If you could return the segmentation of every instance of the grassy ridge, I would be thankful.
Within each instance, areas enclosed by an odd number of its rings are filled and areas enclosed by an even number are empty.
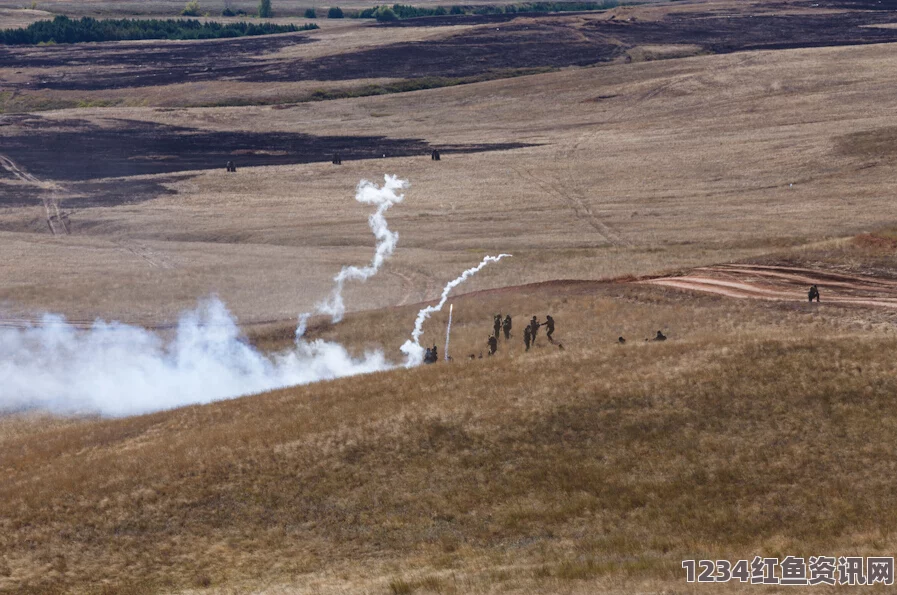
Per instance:
[[[13,45],[31,45],[51,43],[72,43],[154,39],[185,40],[228,38],[300,31],[319,28],[314,23],[298,27],[294,25],[259,24],[240,22],[230,23],[204,22],[194,19],[96,19],[89,17],[74,20],[64,16],[58,16],[51,20],[38,21],[24,28],[0,30],[0,44]]]
[[[118,593],[280,582],[308,586],[327,573],[341,577],[331,586],[354,592],[482,592],[492,588],[522,593],[606,590],[607,585],[680,584],[682,557],[745,557],[753,554],[870,553],[892,549],[897,497],[890,487],[887,446],[897,440],[897,415],[891,405],[897,385],[893,337],[851,334],[785,311],[708,299],[684,306],[651,290],[629,294],[626,301],[549,287],[526,296],[505,295],[456,301],[456,309],[478,319],[458,317],[456,364],[390,372],[136,418],[0,434],[0,530],[0,587],[22,593],[89,592],[97,579]],[[491,360],[464,362],[460,358],[488,323],[487,313],[502,305],[525,312],[542,306],[553,298],[567,350],[540,348],[525,357],[516,346]],[[653,328],[660,319],[677,320],[675,339],[663,344],[636,341],[614,346],[601,319]],[[359,345],[413,313],[394,312],[361,316],[340,330]],[[776,318],[788,323],[788,337],[782,336]],[[575,329],[576,313],[588,315]]]

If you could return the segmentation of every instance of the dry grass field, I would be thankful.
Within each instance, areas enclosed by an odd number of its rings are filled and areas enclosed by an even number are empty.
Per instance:
[[[290,348],[297,317],[325,297],[342,265],[369,263],[375,242],[366,222],[372,208],[353,201],[356,183],[394,173],[412,185],[385,217],[400,237],[395,256],[367,283],[346,285],[347,318],[337,325],[313,318],[309,336],[341,342],[353,355],[380,348],[394,362],[421,306],[438,297],[444,284],[487,254],[512,253],[456,290],[451,363],[382,372],[130,418],[61,417],[39,410],[0,416],[0,593],[260,593],[676,593],[762,590],[737,583],[696,588],[685,583],[681,559],[800,555],[894,555],[896,518],[893,473],[897,260],[895,191],[897,57],[894,7],[832,1],[654,3],[597,13],[403,22],[390,28],[349,20],[298,34],[204,42],[136,42],[0,49],[0,322],[58,312],[83,323],[98,317],[160,328],[211,294],[225,301],[254,345],[270,353]],[[45,2],[36,8],[73,14],[168,14],[177,3]],[[523,352],[523,321],[550,313],[558,320],[557,341]],[[480,360],[496,312],[515,315],[514,340]],[[25,25],[39,15],[0,1],[0,27]],[[443,345],[447,315],[442,311],[426,323],[423,343]],[[822,304],[806,304],[807,278],[821,284]],[[281,3],[286,19],[314,4]],[[669,341],[644,341],[661,329]]]

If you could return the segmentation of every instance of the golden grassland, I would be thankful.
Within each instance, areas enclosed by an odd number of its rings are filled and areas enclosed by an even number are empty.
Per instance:
[[[894,59],[889,45],[706,56],[558,72],[406,94],[295,105],[288,109],[256,107],[162,110],[105,108],[61,111],[48,117],[89,119],[109,125],[109,118],[135,119],[200,129],[423,138],[436,146],[456,143],[527,142],[536,146],[510,151],[447,155],[436,165],[425,156],[344,162],[342,167],[314,164],[241,169],[235,177],[211,170],[165,184],[179,193],[123,206],[77,209],[71,219],[78,236],[51,238],[42,235],[41,206],[0,210],[0,240],[18,259],[0,264],[5,279],[0,296],[11,308],[50,309],[81,318],[95,314],[90,305],[100,295],[104,315],[166,321],[214,290],[245,320],[291,316],[314,303],[342,264],[366,262],[373,239],[365,227],[367,209],[351,201],[356,181],[393,172],[412,181],[406,202],[389,211],[389,222],[401,234],[398,252],[381,277],[350,296],[350,307],[359,310],[435,298],[443,283],[490,252],[512,252],[516,257],[472,280],[469,290],[567,278],[593,279],[656,273],[759,255],[769,250],[869,231],[897,220],[890,196],[894,193],[891,145]]]
[[[394,158],[315,164],[189,172],[163,182],[178,193],[130,204],[75,209],[72,236],[48,236],[40,205],[0,209],[0,310],[4,315],[59,311],[78,319],[119,318],[148,325],[169,321],[198,299],[217,293],[245,324],[249,340],[268,352],[290,347],[296,315],[325,296],[340,266],[369,262],[373,245],[365,208],[351,200],[356,181],[394,172],[412,181],[406,200],[386,215],[401,241],[379,277],[347,288],[348,318],[337,325],[313,319],[309,337],[338,340],[355,353],[381,348],[395,362],[421,303],[437,297],[444,283],[491,252],[515,254],[467,282],[454,302],[453,363],[401,369],[125,419],[59,418],[38,411],[0,417],[0,593],[44,594],[253,593],[678,593],[759,590],[738,584],[693,588],[685,584],[681,559],[800,555],[893,555],[897,522],[892,451],[897,435],[894,313],[821,304],[744,301],[625,283],[624,279],[746,259],[889,276],[897,264],[894,164],[897,59],[889,45],[680,57],[693,48],[645,47],[632,52],[633,62],[397,95],[290,105],[203,108],[95,107],[41,113],[42,118],[83,119],[111,127],[120,118],[213,131],[281,132],[422,139],[434,145],[521,142],[534,145],[510,151]],[[525,354],[521,329],[530,315],[556,317],[561,348],[544,341]],[[514,338],[495,357],[479,359],[496,312],[515,316]],[[311,33],[330,40],[288,51],[340,52],[339,27]],[[422,342],[444,348],[445,311],[428,321]],[[357,48],[389,41],[368,30],[351,37]],[[259,90],[215,86],[201,92],[258,95]],[[646,19],[677,6],[624,9]],[[394,34],[416,39],[441,33],[410,28]],[[671,338],[663,343],[644,341],[660,329]],[[732,3],[703,3],[723,11]],[[174,89],[183,98],[199,89]]]
[[[893,411],[897,337],[877,312],[802,304],[775,305],[693,296],[674,291],[617,284],[543,284],[456,298],[453,363],[345,379],[208,405],[119,420],[52,420],[16,416],[0,422],[0,591],[22,593],[258,592],[465,593],[685,591],[680,559],[821,553],[886,554],[895,546],[890,450],[897,424]],[[525,354],[519,335],[495,357],[466,361],[462,355],[482,349],[493,311],[513,312],[520,327],[530,313],[553,312],[564,351],[545,343]],[[335,337],[359,350],[373,343],[399,344],[416,308],[353,315],[345,324],[311,333]],[[444,317],[427,324],[425,337],[442,345]],[[665,343],[644,342],[659,327],[671,338]]]

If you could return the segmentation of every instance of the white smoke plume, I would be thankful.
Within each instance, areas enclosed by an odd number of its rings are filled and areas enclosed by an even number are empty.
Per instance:
[[[446,361],[449,361],[450,356],[449,354],[450,338],[452,322],[453,310],[453,303],[450,307],[449,316],[446,331],[446,338],[444,350],[444,357]]]
[[[342,345],[321,340],[309,341],[302,339],[309,314],[301,315],[293,349],[270,355],[253,348],[242,336],[235,320],[221,302],[214,298],[182,316],[172,339],[166,341],[151,331],[123,323],[98,321],[88,330],[80,330],[58,315],[46,315],[39,324],[24,328],[0,328],[0,412],[37,408],[63,413],[97,413],[108,416],[125,416],[236,397],[284,387],[395,368],[380,351],[366,353],[361,358],[352,357]],[[382,188],[364,180],[358,187],[355,200],[379,207],[368,220],[377,240],[376,254],[368,267],[345,267],[337,277],[333,293],[320,309],[338,321],[345,311],[341,292],[345,281],[370,279],[394,251],[399,236],[387,228],[384,213],[405,197],[395,191],[407,187],[407,182],[388,175]],[[478,265],[445,286],[440,303],[419,311],[411,341],[402,346],[408,367],[422,363],[424,350],[419,345],[424,320],[443,307],[451,290],[490,263],[511,255],[504,254],[487,257]]]
[[[109,416],[124,416],[252,394],[279,388],[392,368],[380,352],[368,353],[361,358],[352,358],[341,345],[320,340],[310,342],[298,341],[294,349],[269,356],[261,353],[242,339],[236,323],[220,300],[211,300],[181,317],[173,339],[167,342],[148,330],[120,323],[97,321],[89,331],[78,330],[59,316],[46,315],[40,325],[22,329],[0,329],[0,412],[40,407],[62,413],[98,413]]]
[[[378,205],[376,212],[369,216],[369,225],[377,241],[375,253],[370,265],[364,267],[350,266],[343,267],[334,280],[335,285],[329,298],[317,306],[317,313],[330,315],[334,323],[341,321],[346,310],[342,295],[345,282],[350,280],[365,281],[376,274],[385,261],[394,253],[400,234],[389,230],[385,216],[387,210],[404,199],[404,195],[397,192],[410,186],[406,180],[400,180],[395,176],[385,175],[383,187],[379,187],[370,181],[362,180],[356,188],[355,200],[364,204]],[[307,321],[309,314],[300,315],[300,321]],[[300,324],[300,329],[305,325]]]
[[[381,352],[366,353],[362,358],[352,358],[341,345],[320,340],[302,340],[310,313],[300,315],[294,349],[272,355],[263,354],[243,340],[236,322],[220,301],[212,300],[183,315],[170,343],[146,329],[115,322],[98,321],[87,331],[79,330],[57,315],[46,315],[40,324],[25,329],[0,329],[0,412],[31,408],[43,408],[65,413],[98,413],[111,416],[130,415],[229,398],[291,386],[392,368]],[[328,314],[338,323],[346,312],[342,292],[347,280],[365,281],[374,275],[396,248],[398,233],[389,231],[384,213],[405,198],[398,191],[408,187],[408,182],[386,174],[382,188],[364,179],[357,185],[355,201],[377,206],[368,223],[377,241],[374,257],[368,267],[346,266],[334,279],[335,285],[330,297],[316,308],[319,313]]]
[[[435,305],[426,307],[419,311],[412,334],[412,339],[405,342],[400,349],[406,356],[406,367],[418,366],[423,360],[425,350],[420,344],[420,338],[423,333],[423,324],[432,314],[441,310],[448,298],[449,293],[456,287],[491,263],[498,262],[503,258],[513,256],[509,254],[501,254],[497,256],[486,256],[480,264],[463,272],[460,276],[448,283],[444,288],[439,302]]]

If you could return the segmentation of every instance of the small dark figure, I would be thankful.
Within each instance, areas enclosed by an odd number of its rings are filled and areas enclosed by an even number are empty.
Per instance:
[[[820,295],[818,288],[815,284],[811,286],[808,292],[809,303],[810,302],[812,303],[815,298],[818,304]]]
[[[431,160],[436,161],[440,161],[440,154],[438,150],[434,148],[431,152]]]
[[[564,347],[562,343],[558,343],[558,346],[559,350],[563,351],[564,349]]]
[[[555,329],[555,323],[553,318],[549,315],[547,315],[545,325],[547,327],[547,331],[546,335],[549,341],[553,344],[554,342],[552,336]]]
[[[487,355],[491,356],[495,354],[497,350],[497,343],[498,343],[496,335],[491,335],[487,341],[489,350]]]
[[[438,353],[435,345],[431,348],[426,348],[423,362],[426,364],[430,364],[438,362]]]
[[[468,359],[471,360],[472,360],[476,359],[476,355],[472,353],[468,355]]]
[[[537,316],[533,316],[529,325],[530,332],[532,345],[535,346],[538,330],[541,325],[537,320]]]
[[[626,341],[624,337],[620,336],[618,339],[618,343],[622,345],[623,343],[624,345]]]
[[[229,160],[226,164],[226,168],[227,172],[236,172],[236,168],[234,162]]]
[[[338,153],[333,155],[332,164],[337,165],[341,165],[341,157]]]
[[[527,326],[524,331],[524,339],[526,351],[529,351],[531,343],[532,334],[531,327]]]
[[[667,340],[667,337],[659,330],[658,330],[656,335],[653,340],[656,341],[663,341]]]
[[[500,334],[502,326],[502,318],[501,314],[495,314],[493,322],[493,333],[497,338]]]
[[[504,333],[504,335],[507,342],[510,338],[510,334],[512,329],[512,319],[510,315],[506,315],[502,326]]]

